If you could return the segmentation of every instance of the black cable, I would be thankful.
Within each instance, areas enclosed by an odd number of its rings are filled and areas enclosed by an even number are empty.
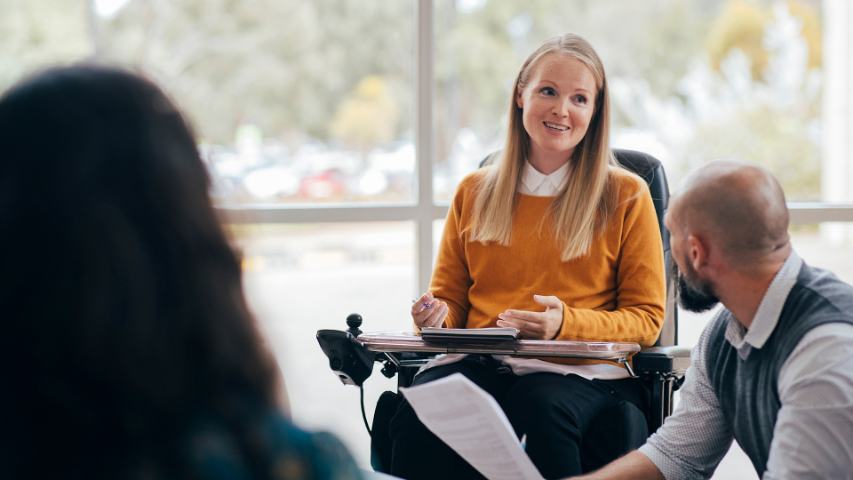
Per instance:
[[[364,390],[363,386],[359,386],[360,390],[360,397],[361,411],[363,420],[365,427],[370,435],[372,436],[372,432],[367,420],[366,415],[364,404]]]

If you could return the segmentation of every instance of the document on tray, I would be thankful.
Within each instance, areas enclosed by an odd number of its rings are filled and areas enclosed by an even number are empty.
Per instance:
[[[457,373],[422,385],[400,389],[423,424],[489,480],[543,480],[542,476],[522,448],[509,421],[494,398],[461,374]]]

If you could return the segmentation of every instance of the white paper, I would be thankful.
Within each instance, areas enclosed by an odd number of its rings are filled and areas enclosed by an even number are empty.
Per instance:
[[[494,398],[461,374],[456,373],[444,378],[413,387],[400,389],[423,424],[489,480],[543,480],[542,476],[522,448],[509,421]]]

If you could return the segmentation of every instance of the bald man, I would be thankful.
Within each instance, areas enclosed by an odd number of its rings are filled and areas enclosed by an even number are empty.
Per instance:
[[[738,163],[716,162],[699,169],[688,178],[682,193],[672,199],[665,221],[671,233],[672,254],[679,268],[679,301],[687,310],[704,311],[720,302],[724,306],[706,328],[694,350],[677,410],[644,446],[583,479],[678,479],[709,478],[735,438],[763,479],[853,479],[853,288],[826,271],[806,265],[792,249],[788,233],[788,213],[780,184],[766,170]]]

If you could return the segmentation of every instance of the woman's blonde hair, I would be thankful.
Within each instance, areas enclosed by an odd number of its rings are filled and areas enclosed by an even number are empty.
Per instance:
[[[508,132],[504,149],[482,180],[475,202],[475,215],[470,228],[471,241],[494,242],[507,246],[510,242],[513,210],[522,170],[530,152],[530,138],[523,126],[521,109],[516,102],[516,96],[526,85],[534,68],[544,56],[551,54],[566,55],[581,61],[593,74],[597,90],[593,114],[586,134],[575,148],[571,160],[568,182],[552,204],[549,217],[554,219],[554,232],[558,240],[562,242],[562,260],[566,261],[583,256],[589,251],[594,236],[606,223],[612,202],[609,181],[610,166],[616,164],[609,146],[609,99],[605,73],[602,62],[590,44],[582,37],[572,34],[565,34],[548,40],[527,58],[520,70],[510,96]]]

